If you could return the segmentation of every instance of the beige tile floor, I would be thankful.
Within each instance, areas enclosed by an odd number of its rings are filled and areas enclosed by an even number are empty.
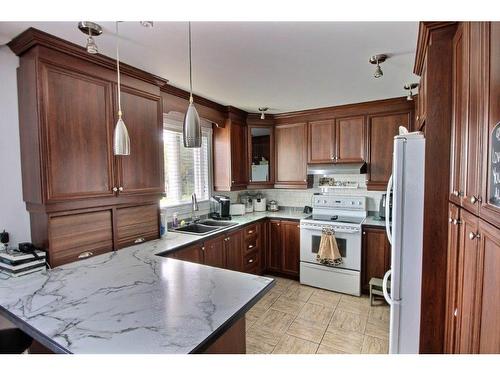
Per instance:
[[[246,315],[246,332],[247,354],[360,354],[388,353],[389,316],[389,307],[385,304],[378,306],[370,306],[368,297],[355,297],[302,285],[296,281],[275,277],[276,284]]]

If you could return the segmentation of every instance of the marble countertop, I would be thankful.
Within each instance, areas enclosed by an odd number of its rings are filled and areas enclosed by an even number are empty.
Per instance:
[[[383,227],[385,228],[386,222],[384,219],[379,218],[379,217],[374,215],[370,215],[363,221],[362,225],[378,226]]]
[[[159,353],[170,354],[195,352],[215,337],[236,317],[240,316],[255,303],[272,285],[273,279],[156,256],[170,246],[176,246],[195,236],[169,233],[170,239],[155,240],[41,272],[16,278],[7,278],[3,276],[0,282],[0,312],[44,345],[57,352],[76,353]]]

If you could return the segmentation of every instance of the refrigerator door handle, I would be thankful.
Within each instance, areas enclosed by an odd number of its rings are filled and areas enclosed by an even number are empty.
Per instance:
[[[383,278],[382,287],[382,291],[385,299],[389,305],[399,304],[398,303],[398,301],[393,300],[390,295],[388,291],[387,292],[388,279],[390,276],[392,272],[392,271],[390,268],[385,274]]]
[[[385,223],[388,240],[391,246],[392,246],[392,234],[390,224],[390,196],[393,185],[393,178],[392,173],[389,179],[386,191],[386,195],[385,216]]]

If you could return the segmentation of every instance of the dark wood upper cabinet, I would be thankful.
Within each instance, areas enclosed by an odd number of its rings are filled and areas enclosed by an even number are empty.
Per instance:
[[[214,186],[215,191],[228,191],[245,189],[248,183],[247,148],[247,129],[243,119],[238,118],[230,114],[226,122],[224,127],[214,127],[213,134],[213,146]]]
[[[368,163],[367,186],[369,190],[385,190],[390,176],[392,172],[392,164],[394,136],[399,135],[399,126],[404,126],[410,129],[411,121],[411,112],[406,112],[402,113],[392,113],[369,116],[368,121]]]
[[[481,33],[481,55],[483,60],[481,65],[484,76],[483,94],[480,98],[484,115],[481,122],[482,148],[482,164],[481,197],[480,217],[486,220],[496,226],[500,227],[500,110],[500,42],[500,22],[482,22],[480,31]]]
[[[374,277],[382,279],[387,270],[390,269],[391,251],[390,245],[388,241],[385,229],[367,226],[363,226],[362,249],[362,268],[361,273],[362,277],[361,286],[364,292],[369,292],[369,280]]]
[[[47,151],[46,155],[47,201],[114,195],[113,188],[115,184],[113,160],[111,127],[112,121],[112,85],[104,80],[85,75],[47,63],[41,63],[41,82],[43,94],[43,119]]]
[[[308,134],[309,138],[308,147],[308,163],[315,164],[333,163],[335,158],[336,148],[335,136],[336,138],[335,124],[335,120],[323,120],[321,121],[315,121],[308,123]]]
[[[158,204],[150,204],[145,205],[116,208],[116,216],[117,248],[129,246],[153,239],[158,238],[159,212],[159,208]]]
[[[161,97],[128,88],[123,86],[121,95],[123,116],[130,138],[131,146],[131,152],[129,156],[119,156],[120,174],[118,186],[123,189],[118,194],[160,193],[165,190],[163,159],[163,148],[161,102]]]
[[[275,187],[280,188],[294,188],[306,188],[308,183],[307,176],[307,128],[306,123],[291,124],[279,125],[275,127],[275,159],[276,163],[275,182]]]
[[[248,180],[249,187],[258,188],[272,187],[274,183],[274,127],[271,125],[259,125],[249,124],[247,119],[247,137],[248,163],[247,161],[249,175]]]
[[[283,220],[281,223],[281,232],[282,236],[281,245],[281,253],[282,257],[281,266],[281,272],[298,277],[299,275],[300,253],[300,224],[296,221],[287,221]]]
[[[336,119],[336,143],[335,162],[365,162],[365,157],[366,125],[364,116],[360,116],[354,117]]]

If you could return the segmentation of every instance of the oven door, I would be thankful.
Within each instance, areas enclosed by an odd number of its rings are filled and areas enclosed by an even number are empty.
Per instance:
[[[335,236],[338,248],[343,259],[342,264],[332,267],[360,271],[361,267],[361,235],[360,228],[348,228],[350,229],[335,230]],[[320,227],[311,228],[306,225],[301,225],[301,245],[300,247],[301,261],[316,264],[320,264],[317,260],[317,256],[321,240],[322,228]]]

